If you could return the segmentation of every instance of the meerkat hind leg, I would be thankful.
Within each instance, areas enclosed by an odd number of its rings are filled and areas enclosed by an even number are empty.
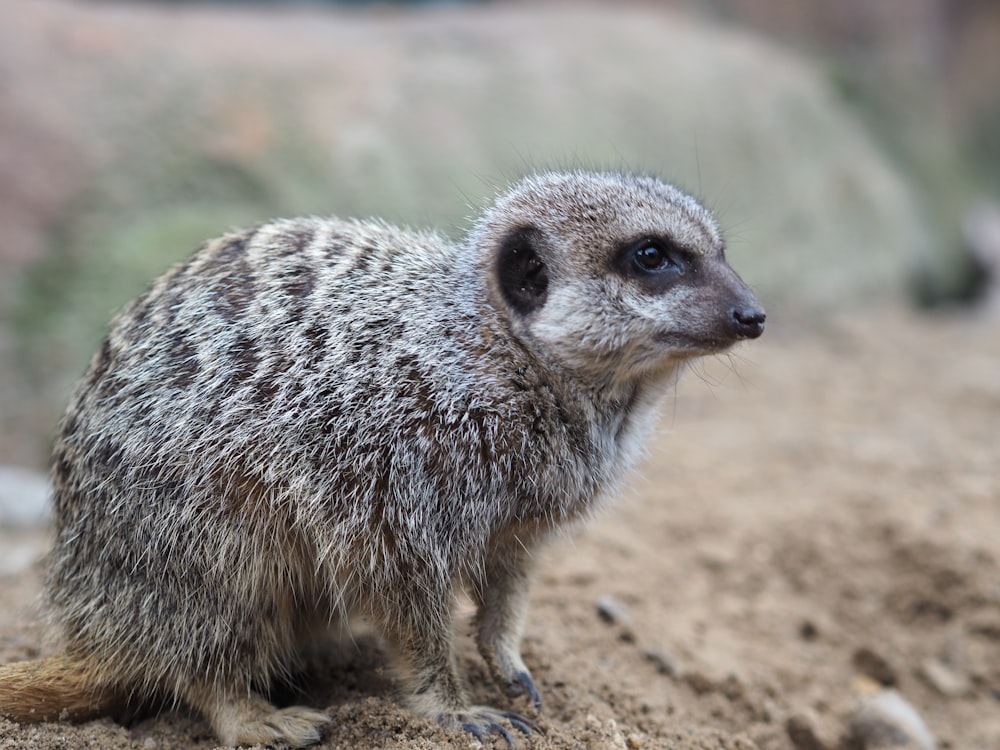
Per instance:
[[[245,693],[223,692],[215,690],[203,690],[188,698],[191,704],[203,713],[223,744],[232,746],[282,743],[290,747],[299,748],[318,743],[321,739],[322,731],[332,721],[325,712],[303,706],[295,706],[279,709],[254,692]]]
[[[383,633],[394,652],[401,676],[407,689],[406,702],[411,709],[420,714],[434,719],[445,728],[467,731],[482,740],[492,734],[502,736],[511,747],[515,746],[514,738],[504,724],[526,734],[540,730],[532,720],[518,713],[481,705],[469,705],[459,678],[451,649],[450,618],[442,617],[420,618],[412,607],[400,607],[397,611],[411,616],[382,617]]]

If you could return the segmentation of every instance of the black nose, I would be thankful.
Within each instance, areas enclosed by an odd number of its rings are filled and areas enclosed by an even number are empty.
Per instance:
[[[730,324],[734,335],[740,338],[757,338],[762,334],[765,326],[766,313],[761,309],[756,307],[736,307],[731,312]]]

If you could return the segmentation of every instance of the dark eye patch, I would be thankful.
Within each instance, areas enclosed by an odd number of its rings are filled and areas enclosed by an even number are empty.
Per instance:
[[[681,276],[696,269],[696,259],[694,253],[678,245],[668,238],[649,236],[623,243],[618,252],[615,262],[616,270],[623,275],[651,282],[661,283],[669,279]]]

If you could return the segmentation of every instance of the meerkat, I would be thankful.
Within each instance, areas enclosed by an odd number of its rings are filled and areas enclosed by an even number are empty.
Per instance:
[[[726,262],[721,231],[709,211],[684,192],[651,176],[573,171],[532,175],[498,196],[461,243],[376,222],[310,218],[278,221],[211,241],[119,313],[68,406],[53,451],[55,541],[46,582],[47,611],[66,648],[60,656],[0,667],[0,715],[22,722],[95,717],[147,699],[183,703],[206,717],[222,744],[317,743],[330,718],[321,710],[299,706],[278,709],[265,698],[270,682],[291,670],[309,639],[362,614],[385,640],[406,707],[449,728],[512,740],[511,728],[530,733],[534,723],[519,712],[470,703],[453,654],[453,611],[457,593],[466,588],[477,607],[475,630],[479,651],[505,694],[541,708],[541,697],[520,651],[535,549],[554,533],[590,516],[614,492],[636,460],[662,401],[685,363],[762,334],[766,315],[752,292]]]

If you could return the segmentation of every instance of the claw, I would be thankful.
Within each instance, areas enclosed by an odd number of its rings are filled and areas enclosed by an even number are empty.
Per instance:
[[[491,734],[499,734],[506,740],[510,748],[516,748],[516,744],[514,738],[508,730],[501,725],[491,722],[489,726]]]
[[[487,734],[480,725],[470,722],[460,724],[462,729],[474,735],[478,740],[484,740],[487,738]]]
[[[472,734],[485,745],[490,735],[501,735],[511,748],[516,747],[515,739],[507,729],[498,723],[490,721],[483,725],[473,722],[466,722],[461,724],[462,729]]]
[[[504,716],[514,728],[523,733],[529,736],[533,731],[542,732],[537,724],[531,720],[514,712],[505,712]]]
[[[542,698],[530,674],[526,671],[522,671],[517,674],[507,690],[509,696],[514,697],[523,695],[527,697],[532,706],[540,713],[542,709]]]
[[[438,716],[438,723],[443,726],[462,730],[474,736],[484,745],[489,745],[490,735],[500,735],[512,750],[516,748],[515,737],[505,724],[509,725],[518,732],[529,735],[534,731],[541,733],[542,731],[535,722],[518,713],[510,711],[502,711],[486,706],[475,706],[466,711],[451,713],[444,713]]]

